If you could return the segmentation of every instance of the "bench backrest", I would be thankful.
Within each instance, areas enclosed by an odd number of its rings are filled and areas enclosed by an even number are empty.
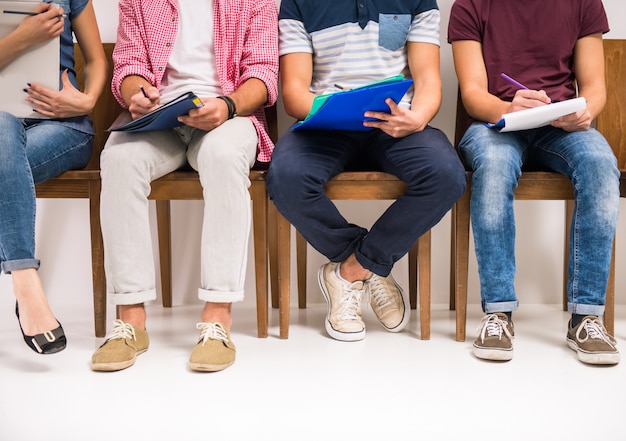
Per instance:
[[[89,163],[86,168],[90,170],[99,170],[100,166],[100,154],[108,136],[107,130],[122,110],[113,96],[110,86],[111,82],[113,66],[112,59],[112,54],[114,43],[104,43],[103,45],[108,62],[107,77],[103,91],[90,115],[92,117],[96,134],[93,147],[93,153]],[[77,43],[75,46],[75,66],[79,87],[83,88],[83,81],[84,59]]]

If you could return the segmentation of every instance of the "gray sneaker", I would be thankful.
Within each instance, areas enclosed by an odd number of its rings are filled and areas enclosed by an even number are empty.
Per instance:
[[[569,347],[577,352],[579,360],[585,363],[601,365],[614,365],[619,363],[620,359],[620,355],[616,347],[616,340],[608,333],[600,319],[596,316],[585,316],[579,325],[573,329],[569,321],[566,341]]]
[[[404,329],[408,322],[410,317],[410,308],[408,295],[401,288],[391,275],[383,277],[373,273],[366,281],[366,289],[369,294],[371,308],[384,328],[391,332],[399,332]]]
[[[336,340],[345,341],[357,341],[363,339],[365,335],[365,325],[362,319],[360,303],[364,293],[364,282],[357,281],[350,284],[338,278],[336,274],[337,263],[330,262],[321,266],[318,272],[318,281],[322,292],[327,302],[328,306],[325,327],[329,335]]]
[[[499,312],[485,315],[481,321],[478,330],[479,334],[473,345],[473,354],[480,359],[506,361],[513,359],[513,346],[512,341],[514,337],[514,329],[513,322],[509,320],[507,314]]]

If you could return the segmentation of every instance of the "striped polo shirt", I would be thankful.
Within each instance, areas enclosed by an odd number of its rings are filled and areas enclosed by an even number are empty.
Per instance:
[[[331,93],[339,90],[336,86],[351,88],[400,74],[410,77],[406,47],[406,42],[419,42],[440,45],[439,33],[440,15],[436,0],[282,0],[279,15],[280,45],[278,54],[303,53],[313,53],[313,76],[310,91],[315,94]],[[407,94],[402,101],[410,102],[411,94]]]

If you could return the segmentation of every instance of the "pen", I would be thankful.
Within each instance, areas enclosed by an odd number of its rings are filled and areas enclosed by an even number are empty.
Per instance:
[[[338,84],[334,84],[334,87],[341,90],[345,90],[346,89],[342,86]]]
[[[140,89],[144,97],[149,98],[143,86],[140,86]]]
[[[33,12],[22,11],[6,10],[1,11],[6,14],[11,14],[28,15],[33,16],[38,15],[41,13]],[[57,17],[62,18],[66,17],[66,14],[58,14]]]
[[[524,89],[526,90],[529,88],[525,86],[512,78],[504,73],[501,73],[501,77],[520,88],[520,89]]]

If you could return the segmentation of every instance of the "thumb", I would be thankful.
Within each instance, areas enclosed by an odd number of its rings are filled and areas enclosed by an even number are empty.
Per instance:
[[[69,78],[68,70],[66,69],[62,72],[61,77],[62,85],[62,89],[64,89],[67,87],[73,88],[74,87]]]
[[[391,115],[392,114],[396,114],[399,108],[399,107],[395,101],[392,100],[394,99],[388,98],[385,101],[388,106],[389,106]]]

